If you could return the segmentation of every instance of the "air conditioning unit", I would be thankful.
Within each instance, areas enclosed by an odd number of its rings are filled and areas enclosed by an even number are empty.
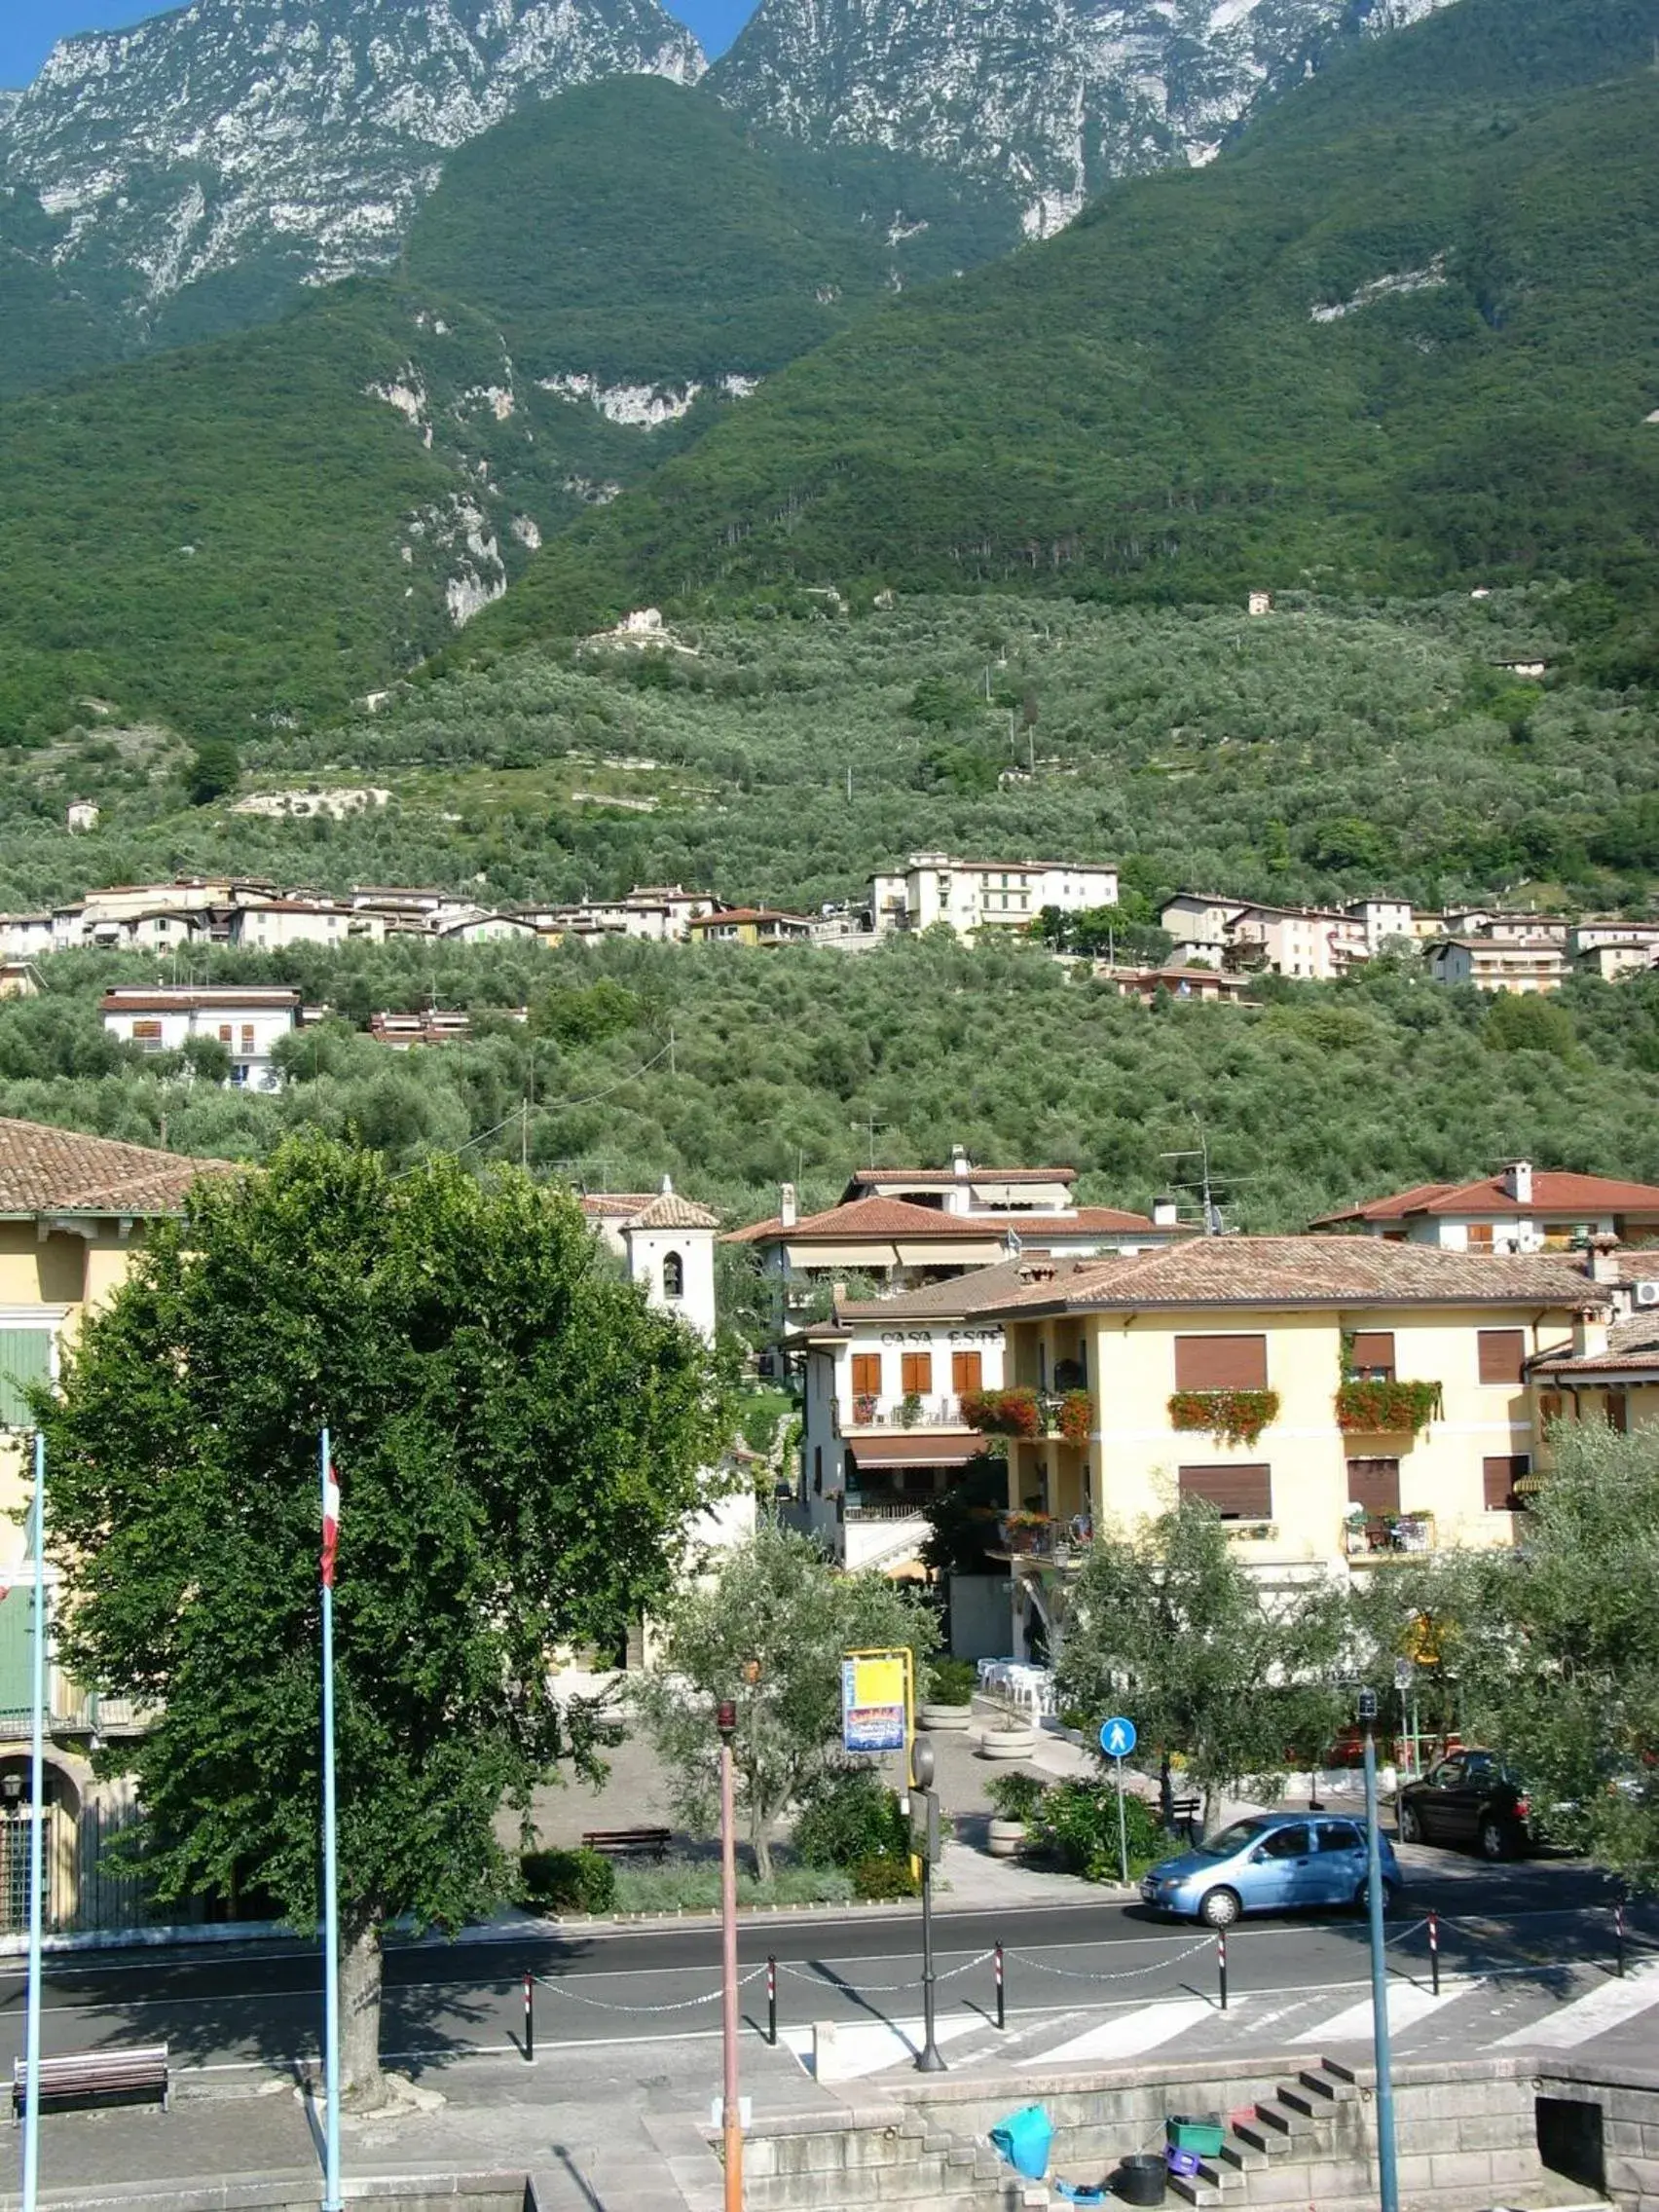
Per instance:
[[[1634,1287],[1635,1301],[1638,1306],[1646,1308],[1659,1307],[1659,1278],[1645,1278],[1637,1280]]]

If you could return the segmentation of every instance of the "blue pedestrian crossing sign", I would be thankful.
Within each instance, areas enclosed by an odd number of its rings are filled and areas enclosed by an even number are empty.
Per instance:
[[[1102,1751],[1110,1757],[1121,1759],[1133,1752],[1137,1740],[1137,1733],[1134,1723],[1126,1717],[1117,1716],[1106,1720],[1100,1728],[1099,1739]]]

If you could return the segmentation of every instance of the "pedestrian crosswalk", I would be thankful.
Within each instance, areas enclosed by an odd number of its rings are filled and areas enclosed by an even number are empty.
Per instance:
[[[1266,2051],[1369,2046],[1373,2034],[1372,1998],[1364,1980],[1323,1987],[1235,1994],[1225,2013],[1215,1998],[1188,1993],[1137,2003],[1058,2006],[1011,2013],[1007,2032],[998,2032],[982,2014],[941,2012],[939,2041],[949,2044],[951,2071],[1132,2063],[1156,2051],[1174,2062],[1257,2048]],[[1527,2047],[1568,2049],[1617,2032],[1659,2005],[1659,1963],[1635,1965],[1627,1978],[1615,1979],[1595,1964],[1579,1969],[1565,1985],[1557,1972],[1447,1976],[1437,1996],[1425,1976],[1391,1975],[1387,1995],[1390,2036],[1397,2054],[1424,2056]],[[841,2030],[850,2046],[836,2062],[857,2078],[913,2062],[918,2023],[906,2020]],[[808,2036],[788,2037],[804,2068],[813,2064]]]

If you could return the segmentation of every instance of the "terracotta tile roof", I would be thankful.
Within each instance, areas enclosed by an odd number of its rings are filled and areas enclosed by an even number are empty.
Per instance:
[[[1651,1212],[1659,1216],[1659,1187],[1622,1180],[1566,1171],[1533,1169],[1531,1199],[1524,1204],[1505,1190],[1501,1173],[1460,1185],[1428,1184],[1332,1213],[1312,1226],[1321,1227],[1346,1223],[1402,1220],[1414,1215],[1454,1216],[1468,1215],[1576,1217],[1593,1213]]]
[[[203,1011],[297,1012],[302,1000],[298,988],[249,987],[161,988],[119,987],[106,993],[99,1003],[100,1013]]]
[[[202,1175],[238,1172],[237,1163],[219,1160],[184,1158],[157,1150],[24,1121],[0,1118],[0,1218],[31,1218],[41,1214],[151,1215],[180,1212],[191,1185]]]
[[[1478,1255],[1375,1239],[1289,1236],[1202,1238],[1130,1258],[1119,1257],[1081,1262],[1070,1279],[1056,1273],[1009,1298],[1000,1311],[1131,1309],[1153,1307],[1226,1306],[1314,1307],[1370,1304],[1539,1305],[1558,1309],[1605,1308],[1611,1291],[1591,1282],[1583,1269],[1565,1258]],[[1036,1275],[1043,1264],[1028,1254],[1025,1262]]]
[[[981,1241],[993,1240],[1015,1221],[995,1219],[973,1220],[889,1198],[872,1197],[846,1203],[801,1219],[787,1231],[778,1216],[728,1234],[723,1241],[756,1243],[771,1241],[842,1241],[969,1237]]]
[[[1102,1206],[1078,1206],[1063,1216],[1031,1216],[1032,1241],[1041,1242],[1045,1234],[1060,1235],[1077,1233],[1088,1234],[1111,1232],[1154,1234],[1155,1226],[1150,1217],[1120,1209]],[[1169,1231],[1157,1231],[1161,1235]],[[1193,1225],[1186,1225],[1189,1234]]]
[[[719,1226],[719,1215],[672,1191],[652,1194],[583,1194],[579,1201],[589,1218],[614,1220],[629,1226],[650,1229],[694,1228],[713,1229]]]
[[[1017,1257],[977,1270],[948,1281],[932,1283],[886,1299],[842,1302],[836,1310],[840,1324],[866,1321],[894,1322],[909,1318],[956,1318],[1000,1309],[1027,1287],[1033,1267],[1054,1268],[1058,1279],[1068,1282],[1082,1271],[1092,1276],[1104,1263],[1092,1258],[1063,1258],[1051,1262],[1042,1254],[1028,1251]],[[831,1336],[845,1335],[845,1329],[830,1324]]]
[[[1659,1313],[1649,1310],[1612,1325],[1607,1332],[1607,1348],[1604,1354],[1575,1356],[1567,1349],[1547,1354],[1529,1364],[1529,1372],[1540,1380],[1600,1375],[1616,1376],[1634,1371],[1659,1372]]]

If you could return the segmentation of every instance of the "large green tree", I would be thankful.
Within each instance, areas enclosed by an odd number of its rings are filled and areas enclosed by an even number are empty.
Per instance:
[[[1286,1766],[1310,1764],[1335,1734],[1343,1714],[1339,1683],[1346,1633],[1346,1606],[1334,1586],[1312,1582],[1292,1593],[1268,1593],[1243,1564],[1214,1509],[1198,1498],[1183,1498],[1174,1509],[1131,1530],[1097,1535],[1073,1591],[1055,1674],[1062,1699],[1097,1721],[1118,1711],[1134,1718],[1145,1752],[1158,1769],[1167,1813],[1173,1757],[1180,1754],[1210,1814],[1218,1797],[1251,1782],[1264,1795],[1275,1791]]]
[[[758,1877],[771,1879],[771,1827],[789,1806],[806,1801],[840,1765],[841,1655],[852,1650],[909,1648],[920,1662],[938,1645],[933,1616],[879,1573],[843,1573],[830,1567],[812,1540],[764,1520],[750,1541],[723,1554],[714,1576],[682,1589],[664,1615],[658,1667],[635,1685],[634,1702],[669,1769],[677,1805],[691,1825],[713,1826],[718,1804],[719,1742],[714,1718],[719,1702],[731,1698],[737,1707],[734,1763],[738,1803],[746,1813]]]
[[[1641,1887],[1659,1886],[1659,1431],[1642,1428],[1623,1437],[1599,1424],[1574,1424],[1553,1431],[1554,1466],[1529,1516],[1523,1544],[1513,1553],[1466,1556],[1456,1563],[1443,1608],[1448,1619],[1446,1662],[1460,1685],[1466,1733],[1500,1750],[1521,1772],[1553,1836],[1578,1844]]]
[[[377,2087],[382,1931],[398,1916],[452,1929],[510,1895],[513,1868],[493,1828],[503,1803],[527,1813],[531,1788],[563,1759],[592,1765],[597,1722],[552,1697],[547,1654],[561,1641],[612,1644],[673,1583],[681,1531],[726,1432],[718,1381],[702,1343],[608,1272],[574,1202],[510,1169],[480,1182],[441,1159],[396,1178],[376,1155],[312,1136],[285,1144],[264,1174],[202,1182],[183,1221],[159,1228],[126,1286],[87,1326],[45,1421],[50,1458],[50,1543],[65,1573],[62,1650],[78,1676],[157,1710],[153,1729],[119,1754],[139,1785],[142,1862],[162,1900],[266,1893],[300,1926],[319,1917],[319,1431],[330,1425],[343,1496],[336,1601],[344,2057],[347,2085]]]

